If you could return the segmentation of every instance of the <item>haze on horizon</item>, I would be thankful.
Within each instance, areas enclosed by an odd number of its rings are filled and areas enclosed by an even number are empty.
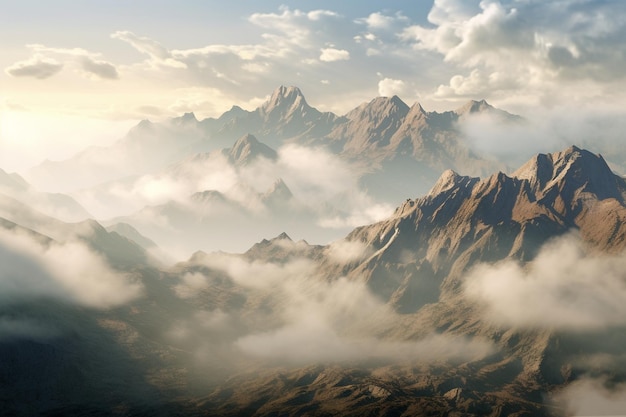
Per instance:
[[[159,120],[192,111],[200,118],[218,115],[235,105],[254,110],[279,84],[300,86],[312,106],[342,114],[373,97],[397,95],[410,104],[418,100],[427,110],[449,110],[471,99],[485,99],[494,105],[530,118],[541,114],[541,120],[560,118],[560,127],[592,115],[590,122],[618,130],[623,115],[624,91],[624,26],[620,24],[626,12],[626,5],[616,0],[559,2],[486,0],[482,1],[439,0],[416,3],[398,0],[380,3],[369,1],[350,4],[322,1],[312,7],[297,1],[274,1],[257,4],[225,4],[212,1],[193,4],[113,1],[97,4],[66,0],[52,4],[34,1],[2,2],[4,21],[1,31],[0,84],[0,168],[22,172],[45,159],[61,160],[90,145],[110,145],[141,119]]]

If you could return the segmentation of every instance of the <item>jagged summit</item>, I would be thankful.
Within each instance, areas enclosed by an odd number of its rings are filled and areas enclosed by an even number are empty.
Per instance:
[[[474,115],[481,114],[489,115],[505,122],[514,122],[518,123],[524,121],[524,118],[507,112],[497,108],[488,103],[485,99],[479,101],[471,100],[453,112],[460,120]]]
[[[263,196],[264,200],[269,203],[277,203],[286,201],[292,198],[293,194],[282,178],[277,179]]]
[[[461,115],[476,113],[495,110],[493,106],[486,102],[487,101],[483,99],[479,101],[473,100],[468,101],[467,103],[456,110],[455,111],[456,114]]]
[[[419,102],[416,102],[411,106],[409,110],[409,114],[413,114],[416,115],[420,114],[422,115],[426,115],[428,114]]]
[[[273,160],[277,158],[277,154],[275,150],[257,140],[255,136],[251,134],[246,134],[237,140],[228,153],[229,158],[236,164],[240,165],[244,165],[259,157],[264,157],[268,159]]]
[[[272,241],[283,240],[293,241],[292,240],[289,235],[285,232],[283,232],[274,238],[270,240]]]
[[[560,152],[549,154],[538,154],[512,174],[515,177],[529,181],[534,191],[540,196],[550,194],[552,189],[558,189],[561,193],[565,192],[570,197],[578,196],[583,192],[592,193],[600,199],[614,198],[623,203],[625,196],[623,181],[613,173],[608,165],[601,155],[597,155],[574,145]]]
[[[431,189],[428,194],[431,195],[437,195],[447,191],[455,187],[465,187],[474,183],[479,180],[478,178],[460,175],[453,170],[447,169],[449,170],[444,171],[433,187]]]
[[[510,176],[501,172],[482,179],[461,176],[452,170],[445,171],[427,195],[414,200],[408,200],[398,207],[391,217],[381,222],[355,229],[345,240],[365,243],[375,255],[354,270],[350,277],[363,280],[384,299],[392,301],[400,309],[412,311],[438,298],[454,297],[458,292],[463,274],[477,262],[493,262],[508,258],[524,261],[534,259],[543,243],[575,229],[582,241],[595,250],[620,254],[626,247],[626,181],[611,172],[602,157],[573,146],[563,151],[545,155],[538,155]],[[437,280],[423,282],[416,278],[414,291],[404,280],[407,265],[418,265],[423,276],[436,276],[441,284],[426,291],[422,286]],[[431,291],[432,298],[419,299],[424,295]]]
[[[362,104],[346,114],[346,118],[350,120],[377,119],[388,117],[405,117],[409,110],[409,106],[401,100],[398,96],[395,95],[391,97],[377,97],[369,102]]]
[[[355,153],[361,153],[373,149],[378,149],[389,144],[390,139],[402,124],[404,119],[409,111],[409,107],[397,96],[391,97],[378,97],[355,108],[346,115],[347,122],[340,125],[333,131],[330,137],[335,140],[346,140],[344,150]]]
[[[267,115],[273,112],[278,111],[282,113],[288,112],[290,113],[298,110],[302,111],[311,109],[299,88],[294,86],[286,87],[282,85],[274,91],[268,101],[263,104],[260,108],[260,112]]]
[[[227,198],[221,192],[214,190],[204,190],[206,191],[197,192],[191,195],[190,199],[195,202],[204,204],[223,203],[227,201]]]
[[[193,112],[188,112],[181,115],[183,116],[177,117],[172,119],[172,124],[179,125],[183,125],[194,124],[198,123],[198,120]]]

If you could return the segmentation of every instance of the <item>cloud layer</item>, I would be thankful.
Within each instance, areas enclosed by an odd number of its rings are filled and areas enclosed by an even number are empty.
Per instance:
[[[75,241],[61,244],[53,243],[45,244],[28,235],[17,232],[0,231],[0,260],[3,266],[0,275],[0,304],[4,304],[41,299],[51,299],[92,308],[112,308],[126,303],[141,296],[143,286],[133,276],[115,271],[110,267],[102,257],[89,249],[83,242]]]
[[[528,266],[523,266],[514,261],[504,261],[495,265],[483,264],[476,267],[466,276],[465,293],[483,308],[486,319],[506,327],[540,328],[574,330],[586,330],[607,328],[613,326],[626,325],[626,259],[622,256],[593,255],[588,252],[577,236],[567,235],[544,246],[536,258]]]
[[[381,336],[396,325],[399,319],[390,307],[371,294],[364,283],[341,278],[329,282],[318,277],[315,263],[307,259],[295,258],[288,262],[279,264],[256,261],[247,261],[234,255],[213,254],[205,257],[202,263],[211,270],[223,274],[247,291],[249,301],[240,313],[217,310],[205,315],[207,326],[213,331],[227,321],[231,322],[230,330],[241,312],[263,324],[240,332],[232,340],[233,347],[247,356],[285,365],[300,365],[318,363],[355,363],[372,360],[390,362],[428,362],[446,359],[453,360],[466,360],[479,358],[493,351],[493,346],[482,340],[431,334],[417,340],[395,340]],[[186,299],[201,296],[203,290],[215,291],[216,283],[206,274],[185,274],[176,289],[179,296]],[[257,310],[246,310],[257,304],[264,307]]]

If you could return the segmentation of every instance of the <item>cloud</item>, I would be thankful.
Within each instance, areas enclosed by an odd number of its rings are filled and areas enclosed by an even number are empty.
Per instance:
[[[191,298],[198,294],[198,292],[207,289],[212,281],[208,277],[203,274],[199,272],[189,273],[184,274],[181,278],[181,283],[177,284],[173,289],[178,297],[185,299]]]
[[[7,73],[14,76],[30,76],[41,79],[48,78],[58,73],[67,65],[73,66],[83,73],[92,76],[98,79],[105,79],[114,80],[120,78],[116,68],[112,63],[99,59],[100,54],[88,51],[81,48],[54,48],[39,44],[30,44],[26,46],[35,53],[29,60],[16,63],[6,69]],[[55,59],[50,57],[51,55],[57,58]],[[64,61],[60,62],[56,59]]]
[[[393,362],[415,362],[424,363],[445,360],[466,360],[479,359],[492,352],[492,348],[488,343],[457,337],[434,335],[415,341],[396,341],[364,336],[349,338],[342,337],[326,323],[314,316],[309,316],[297,322],[274,331],[245,336],[236,341],[236,346],[246,353],[262,358],[289,364],[301,365],[315,363],[363,362],[371,360]]]
[[[365,243],[357,241],[352,241],[341,239],[332,243],[327,247],[326,254],[330,260],[342,264],[362,260],[373,253],[372,249],[368,247]]]
[[[124,304],[140,296],[143,287],[133,276],[112,270],[103,258],[86,247],[84,243],[77,241],[72,242],[43,244],[28,235],[16,232],[0,231],[0,260],[3,266],[0,276],[0,303],[5,304],[20,301],[50,298],[78,305],[95,308],[110,308]]]
[[[464,290],[466,295],[484,309],[485,318],[498,325],[528,328],[541,328],[575,330],[601,329],[612,326],[626,325],[626,260],[623,256],[593,255],[586,250],[578,237],[567,235],[544,245],[535,259],[525,267],[513,261],[504,261],[494,265],[482,264],[472,269],[465,278]]]
[[[380,12],[373,12],[365,18],[356,19],[356,23],[363,24],[367,26],[369,30],[373,31],[397,29],[398,27],[406,25],[410,20],[400,12],[398,12],[393,16],[384,14]],[[370,36],[374,35],[369,34],[364,37]]]
[[[45,79],[53,76],[61,71],[64,65],[53,59],[36,54],[31,58],[27,60],[17,62],[5,69],[6,73],[14,77],[31,77],[39,79]]]
[[[554,404],[566,408],[566,415],[589,416],[622,416],[626,407],[626,384],[612,384],[605,379],[598,379],[587,377],[581,379],[573,382],[555,395]]]
[[[455,74],[447,85],[442,84],[436,93],[440,97],[466,96],[479,88],[492,96],[503,96],[517,92],[527,102],[533,98],[548,102],[556,97],[560,99],[571,98],[571,88],[589,97],[591,96],[573,80],[584,80],[596,85],[608,85],[624,78],[623,72],[616,69],[626,64],[624,54],[615,54],[626,31],[619,22],[626,6],[618,1],[596,2],[568,2],[556,4],[525,2],[436,0],[428,16],[431,27],[414,25],[405,29],[401,38],[412,43],[415,50],[433,51],[443,55],[445,65],[469,71]]]
[[[174,58],[171,52],[161,44],[147,37],[140,37],[129,31],[118,31],[111,34],[111,38],[123,41],[129,44],[138,51],[149,56],[151,65],[161,65],[174,68],[187,68],[186,64]]]
[[[115,66],[109,62],[101,61],[97,61],[89,57],[83,57],[81,60],[82,65],[82,69],[86,72],[93,74],[100,78],[114,80],[119,78],[119,75]]]
[[[404,81],[395,79],[385,78],[380,80],[378,84],[378,92],[380,96],[386,97],[390,97],[394,95],[405,95],[407,86]]]
[[[221,254],[210,254],[200,262],[211,270],[226,274],[234,283],[248,289],[247,298],[258,301],[248,304],[248,308],[260,302],[265,307],[255,313],[247,311],[245,316],[254,317],[264,323],[262,327],[252,327],[237,336],[233,341],[234,346],[246,355],[284,364],[306,364],[324,362],[355,362],[372,360],[397,361],[428,361],[478,358],[492,352],[493,346],[479,339],[460,338],[431,334],[417,340],[397,340],[381,336],[399,323],[399,319],[390,307],[371,294],[365,283],[341,278],[329,282],[319,277],[316,270],[317,264],[309,259],[299,258],[281,264],[258,261],[247,261],[240,257]]]
[[[346,60],[350,60],[350,55],[349,51],[333,48],[321,48],[321,54],[319,58],[321,61],[328,62],[332,62]]]
[[[626,153],[620,143],[624,129],[626,129],[626,114],[619,109],[588,103],[584,105],[571,104],[550,109],[538,108],[524,115],[524,122],[513,123],[503,120],[500,116],[483,113],[472,114],[460,120],[458,127],[466,139],[466,143],[478,154],[496,158],[514,169],[521,165],[538,152],[548,153],[557,151],[573,144],[602,155],[618,172],[626,173]]]

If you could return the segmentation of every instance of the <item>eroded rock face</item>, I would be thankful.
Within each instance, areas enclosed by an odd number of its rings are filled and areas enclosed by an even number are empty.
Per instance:
[[[441,289],[444,295],[455,292],[457,277],[473,263],[513,258],[525,261],[532,259],[542,243],[571,229],[579,230],[582,239],[602,251],[617,252],[624,249],[626,232],[625,181],[611,171],[602,157],[572,146],[563,152],[537,156],[511,175],[499,173],[483,179],[462,176],[450,170],[444,172],[428,195],[414,200],[406,200],[389,220],[356,229],[346,240],[362,242],[375,249],[375,255],[353,270],[353,276],[359,276],[371,283],[384,282],[386,299],[406,285],[403,275],[410,275],[415,279],[421,275],[428,277],[434,275],[438,281],[445,281]]]

